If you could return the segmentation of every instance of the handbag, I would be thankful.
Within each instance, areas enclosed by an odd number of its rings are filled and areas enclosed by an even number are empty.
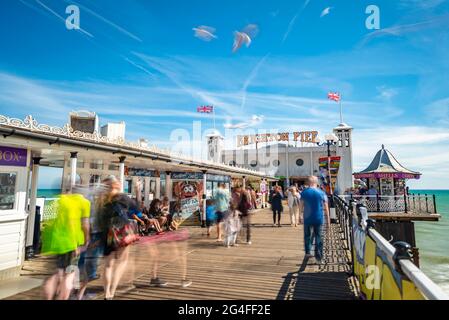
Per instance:
[[[118,228],[113,225],[109,230],[107,240],[108,245],[114,249],[118,249],[129,245],[138,240],[139,238],[131,224],[125,224],[122,228]]]
[[[108,231],[107,238],[107,245],[116,250],[120,248],[125,247],[140,239],[137,231],[133,224],[129,223],[127,219],[127,215],[123,212],[123,208],[115,204],[114,209],[118,215],[112,219],[112,223]]]

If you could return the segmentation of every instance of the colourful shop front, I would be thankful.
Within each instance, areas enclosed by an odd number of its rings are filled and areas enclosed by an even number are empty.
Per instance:
[[[365,184],[367,189],[372,190],[371,195],[392,196],[398,196],[403,195],[406,191],[406,181],[409,179],[420,179],[421,173],[407,169],[398,162],[392,153],[384,148],[384,144],[382,147],[376,154],[374,158],[368,167],[360,172],[354,173],[354,178],[359,179]]]

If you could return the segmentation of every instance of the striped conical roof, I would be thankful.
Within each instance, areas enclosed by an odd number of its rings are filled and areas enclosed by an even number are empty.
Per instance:
[[[404,174],[417,176],[421,175],[421,173],[407,169],[398,162],[391,152],[386,149],[382,144],[382,149],[377,152],[374,158],[370,164],[367,168],[357,173],[354,175],[372,174],[376,173],[383,174]]]

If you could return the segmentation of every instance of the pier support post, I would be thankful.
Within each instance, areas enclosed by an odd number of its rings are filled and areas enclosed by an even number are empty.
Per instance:
[[[36,203],[38,183],[39,171],[39,166],[41,157],[33,157],[32,172],[31,188],[29,210],[28,223],[27,227],[26,248],[26,258],[29,259],[34,257],[34,250],[33,245],[35,224],[36,212]]]
[[[119,178],[121,185],[121,191],[122,193],[124,189],[125,177],[125,161],[126,157],[124,156],[120,156],[119,159]]]
[[[78,152],[71,152],[71,160],[70,158],[71,163],[71,167],[70,184],[70,190],[74,186],[76,182],[77,168],[77,158]]]
[[[405,191],[404,193],[404,209],[405,213],[408,213],[408,208],[407,201],[408,201],[407,197],[407,193]]]
[[[144,204],[147,208],[150,204],[150,191],[151,193],[150,186],[150,178],[148,177],[144,177]],[[154,197],[153,198],[154,200]]]
[[[165,196],[167,196],[171,202],[172,198],[172,185],[171,172],[169,171],[166,172],[165,192]]]
[[[207,171],[205,170],[203,170],[203,183],[202,208],[201,226],[202,228],[206,227],[206,207],[207,189]]]
[[[156,177],[156,181],[155,194],[155,198],[160,199],[161,197],[160,179],[160,177]]]

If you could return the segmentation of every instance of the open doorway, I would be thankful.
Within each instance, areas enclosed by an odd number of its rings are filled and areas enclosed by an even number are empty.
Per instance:
[[[37,198],[53,198],[60,194],[61,194],[61,190],[63,170],[62,168],[48,167],[44,166],[40,166],[39,171],[38,183]]]

